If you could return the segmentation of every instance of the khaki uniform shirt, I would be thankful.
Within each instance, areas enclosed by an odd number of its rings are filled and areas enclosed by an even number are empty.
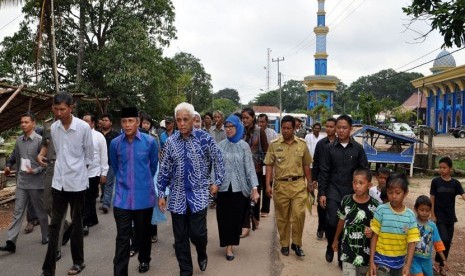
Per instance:
[[[305,176],[303,169],[303,165],[308,166],[313,162],[307,146],[305,140],[299,138],[294,135],[294,140],[291,144],[287,144],[281,135],[279,139],[273,140],[269,146],[264,162],[267,165],[275,166],[274,177],[277,180],[285,179],[295,177],[301,177]]]

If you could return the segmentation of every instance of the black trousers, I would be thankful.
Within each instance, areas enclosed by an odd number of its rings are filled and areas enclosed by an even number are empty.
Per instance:
[[[83,212],[83,225],[86,226],[91,226],[95,225],[99,223],[96,211],[96,199],[98,198],[99,190],[100,177],[96,175],[96,177],[89,178],[89,188],[86,190],[85,197]]]
[[[242,228],[251,228],[251,221],[250,216],[251,208],[245,208],[243,218],[243,223]],[[253,208],[252,207],[253,212],[253,216],[258,222],[260,219],[260,211],[261,199],[260,197]],[[265,180],[265,176],[263,176],[262,172],[258,172],[260,173],[256,173],[259,185],[257,186],[257,190],[258,194],[261,194],[261,188],[262,184]]]
[[[317,206],[318,220],[318,226],[317,231],[325,231],[326,219],[326,211],[323,207],[322,208],[318,202]]]
[[[231,184],[227,192],[221,192],[217,193],[217,202],[216,213],[219,233],[220,247],[223,247],[231,245],[239,245],[240,238],[242,227],[244,209],[248,207],[249,199],[240,192],[232,192]]]
[[[331,252],[333,251],[332,248],[332,244],[334,239],[338,221],[339,219],[337,216],[337,211],[341,203],[337,201],[332,199],[327,198],[326,204],[325,233],[327,240],[327,250]],[[341,250],[338,250],[338,255],[339,255]]]
[[[264,181],[259,182],[259,186],[261,186],[261,190],[262,192],[261,197],[262,203],[260,212],[265,213],[269,213],[270,211],[270,199],[266,194],[266,177],[263,177],[262,180]],[[272,183],[269,184],[272,186]]]
[[[139,262],[149,263],[151,260],[150,253],[151,255],[151,249],[150,226],[153,208],[142,209],[138,210],[127,210],[115,207],[113,211],[117,230],[115,253],[113,262],[114,264],[114,276],[124,276],[128,275],[128,269],[130,249],[130,240],[132,228],[132,224],[134,221],[134,227],[137,246],[139,251],[138,258]]]
[[[201,261],[207,257],[206,249],[207,243],[207,208],[204,209],[196,213],[192,213],[188,206],[186,214],[179,214],[171,213],[174,237],[175,241],[175,252],[178,262],[180,270],[180,275],[193,275],[193,267],[190,246],[190,241],[195,245],[198,257]]]
[[[438,232],[445,247],[445,251],[443,252],[447,260],[449,253],[454,234],[454,226],[453,222],[452,224],[437,223]],[[435,261],[440,263],[440,266],[444,266],[444,264],[439,254],[436,253],[435,257]]]
[[[73,192],[60,191],[52,188],[52,200],[51,221],[49,225],[49,241],[46,256],[42,268],[44,275],[55,275],[56,263],[56,257],[60,228],[62,220],[66,214],[68,203],[71,208],[71,217],[72,221],[70,227],[72,227],[70,238],[70,243],[73,262],[75,264],[80,264],[84,263],[83,238],[82,210],[84,202],[85,191]]]

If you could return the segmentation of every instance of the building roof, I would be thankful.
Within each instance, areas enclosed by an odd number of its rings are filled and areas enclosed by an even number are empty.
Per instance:
[[[423,108],[426,109],[427,107],[427,100],[423,93],[414,92],[402,105],[403,108],[406,109],[411,110],[419,108]]]
[[[280,111],[278,107],[274,106],[254,106],[252,107],[254,111],[257,115],[261,113],[279,113]]]
[[[22,85],[17,87],[0,82],[0,133],[11,128],[19,126],[20,119],[23,114],[27,112],[30,112],[35,114],[37,120],[41,120],[50,114],[53,96],[53,95],[38,92],[27,88]]]

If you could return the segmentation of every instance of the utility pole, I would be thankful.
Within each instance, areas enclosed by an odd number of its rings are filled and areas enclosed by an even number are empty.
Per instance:
[[[269,48],[267,48],[267,69],[266,67],[267,71],[267,90],[265,91],[269,92],[270,90],[270,57],[271,49]]]
[[[272,62],[277,62],[278,76],[279,94],[279,100],[280,118],[280,123],[282,119],[282,95],[281,78],[281,74],[279,65],[280,61],[284,61],[284,57],[280,58],[274,59],[272,59]],[[281,123],[280,126],[281,128]]]

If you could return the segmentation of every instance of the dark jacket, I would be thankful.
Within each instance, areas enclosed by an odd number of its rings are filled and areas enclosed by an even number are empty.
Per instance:
[[[344,196],[353,193],[352,183],[354,171],[359,168],[368,168],[368,163],[366,155],[362,146],[351,138],[348,144],[345,148],[340,144],[337,138],[333,143],[327,144],[324,148],[323,154],[320,156],[321,158],[318,176],[319,196],[325,196],[330,199],[340,202]]]
[[[324,150],[325,146],[331,142],[328,138],[329,137],[324,137],[324,138],[317,142],[313,158],[312,171],[312,179],[317,182],[320,169],[320,165],[319,163]]]

